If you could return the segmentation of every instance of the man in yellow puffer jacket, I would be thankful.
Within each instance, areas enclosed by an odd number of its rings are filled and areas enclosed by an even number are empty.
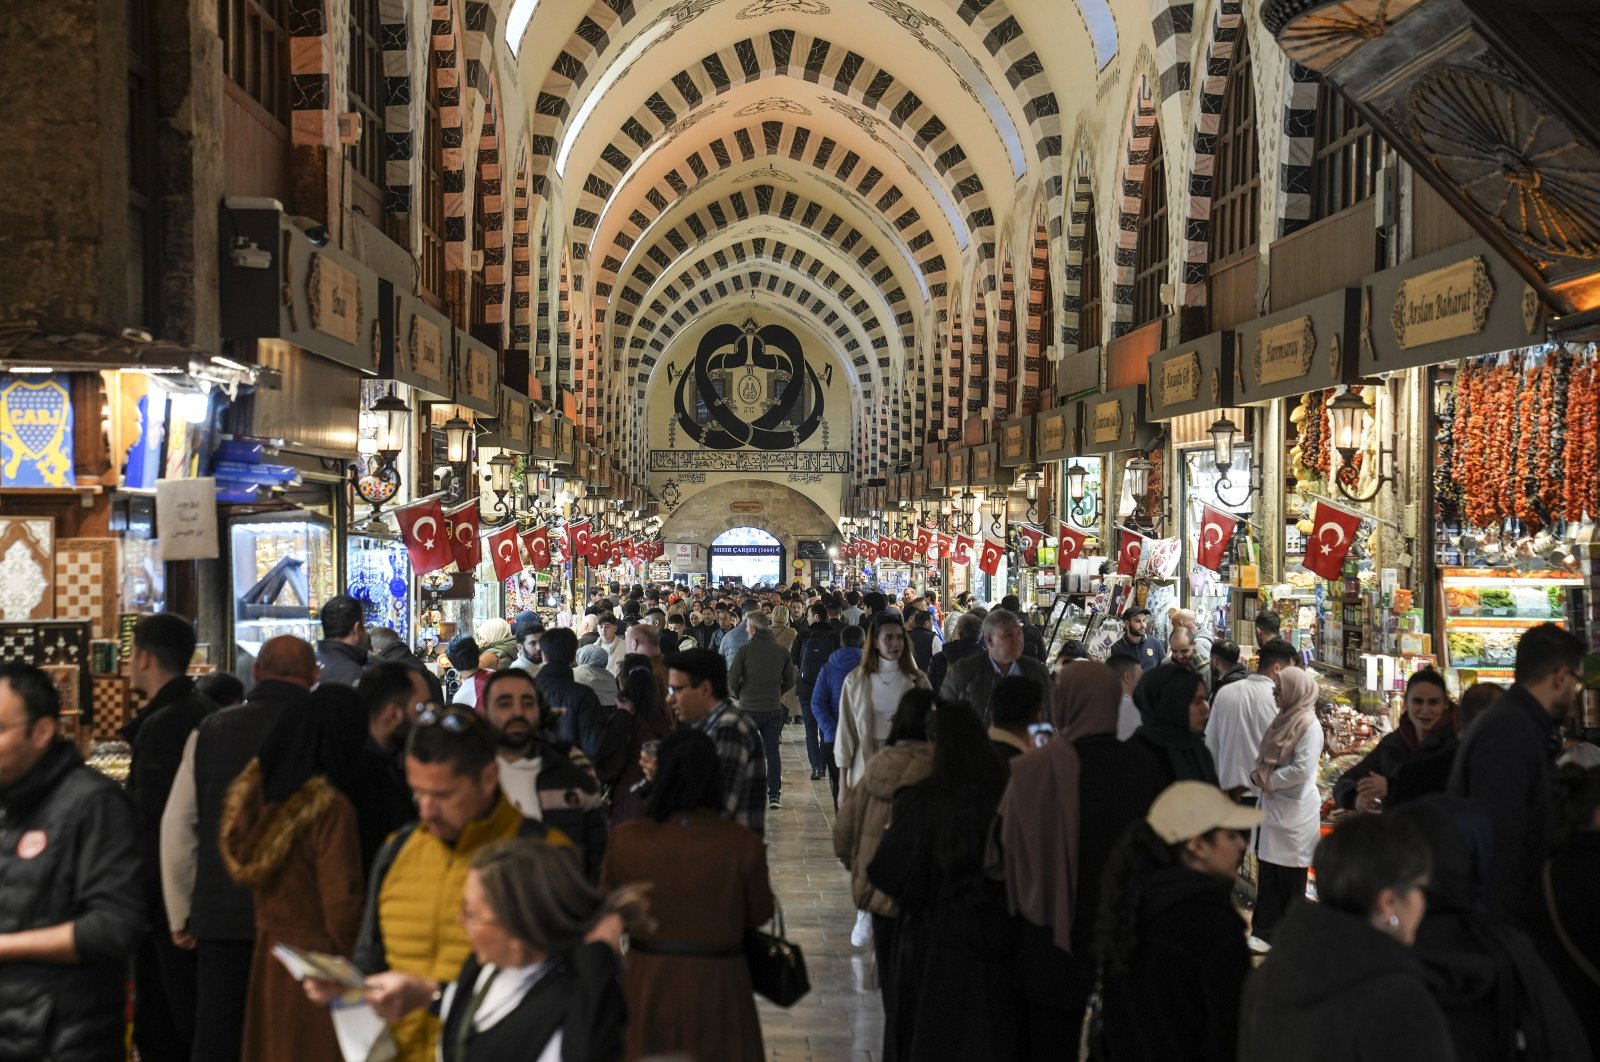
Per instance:
[[[383,844],[371,868],[366,908],[354,958],[356,965],[368,974],[394,969],[446,983],[456,978],[471,950],[460,918],[464,882],[474,856],[490,843],[519,836],[539,838],[572,849],[570,838],[523,815],[501,794],[494,739],[489,727],[475,712],[458,706],[423,716],[409,738],[406,753],[406,776],[418,805],[419,821],[396,832]],[[400,1062],[434,1062],[440,1025],[436,1014],[423,1009],[393,1026]]]

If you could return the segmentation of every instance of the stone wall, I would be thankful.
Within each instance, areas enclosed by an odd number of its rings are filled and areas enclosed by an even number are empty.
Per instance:
[[[665,521],[662,531],[663,540],[670,542],[692,542],[708,548],[717,536],[733,527],[750,526],[765,530],[777,537],[784,547],[791,567],[796,554],[796,542],[803,539],[835,541],[839,535],[833,519],[812,501],[784,484],[758,480],[740,480],[710,487],[688,499]]]

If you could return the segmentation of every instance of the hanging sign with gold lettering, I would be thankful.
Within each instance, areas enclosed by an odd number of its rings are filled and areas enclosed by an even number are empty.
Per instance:
[[[0,375],[0,485],[11,487],[69,487],[74,485],[73,412],[67,376],[61,375],[29,375]]]
[[[312,254],[307,279],[307,300],[311,325],[316,330],[350,344],[355,344],[359,336],[362,311],[360,283],[355,273],[339,264],[326,254]]]
[[[1124,420],[1124,411],[1120,398],[1114,400],[1095,402],[1090,405],[1090,424],[1088,433],[1089,441],[1096,444],[1106,444],[1118,442],[1123,434]]]
[[[1305,376],[1309,371],[1317,342],[1310,315],[1292,319],[1263,330],[1257,335],[1253,355],[1257,382],[1264,384],[1276,383]]]
[[[1486,324],[1495,292],[1483,257],[1474,257],[1404,280],[1397,291],[1390,318],[1399,346],[1406,349],[1481,332]]]
[[[1167,360],[1160,365],[1160,373],[1157,381],[1158,401],[1163,406],[1193,401],[1198,397],[1201,374],[1199,353],[1190,351]]]
[[[436,383],[443,383],[444,374],[443,333],[440,327],[420,314],[415,314],[411,321],[409,339],[411,371],[417,375]]]

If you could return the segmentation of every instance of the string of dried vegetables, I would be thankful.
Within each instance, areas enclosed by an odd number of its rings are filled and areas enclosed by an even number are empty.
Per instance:
[[[1442,517],[1452,522],[1459,519],[1461,499],[1460,483],[1457,477],[1457,450],[1455,442],[1457,407],[1456,395],[1462,376],[1458,371],[1453,385],[1442,389],[1440,407],[1436,412],[1439,426],[1435,437],[1436,447],[1434,477],[1434,492]]]

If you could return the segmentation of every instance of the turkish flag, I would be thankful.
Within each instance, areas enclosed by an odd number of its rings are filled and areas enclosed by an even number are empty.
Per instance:
[[[396,510],[396,518],[415,573],[419,576],[443,569],[454,559],[450,540],[447,535],[441,507],[437,501],[427,501]]]
[[[1005,542],[984,533],[982,547],[978,561],[979,568],[986,574],[992,576],[996,574],[999,563],[1005,553]]]
[[[933,544],[933,532],[926,528],[918,527],[914,555],[916,557],[926,557],[930,554]]]
[[[935,540],[937,548],[939,560],[945,560],[950,558],[953,546],[953,539],[952,535],[940,532],[935,534]]]
[[[1361,524],[1362,516],[1326,504],[1318,501],[1313,511],[1314,530],[1307,536],[1305,556],[1302,563],[1306,569],[1322,578],[1332,580],[1340,578],[1343,564]]]
[[[540,526],[521,535],[521,542],[528,555],[530,567],[537,570],[547,569],[551,563],[550,541],[547,528]]]
[[[617,550],[622,554],[632,560],[636,559],[636,552],[635,541],[632,536],[627,536],[617,543]]]
[[[598,565],[603,565],[609,563],[612,546],[612,537],[610,531],[606,531],[598,535],[591,536],[589,545],[591,562]]]
[[[523,566],[518,544],[516,528],[513,524],[491,534],[488,539],[492,559],[497,579],[504,581],[519,572]]]
[[[450,544],[458,570],[464,573],[471,573],[476,569],[481,559],[480,522],[475,499],[444,514],[448,529]]]
[[[1017,525],[1017,533],[1022,542],[1022,560],[1025,565],[1032,565],[1037,563],[1037,548],[1044,543],[1045,536],[1042,530],[1026,525]]]
[[[566,529],[568,546],[568,554],[573,558],[587,558],[590,547],[590,525],[588,520],[584,519],[567,525]]]
[[[1080,556],[1087,539],[1084,536],[1063,525],[1059,530],[1059,541],[1057,555],[1057,563],[1059,567],[1064,569],[1068,567],[1070,561]]]
[[[1121,528],[1117,568],[1117,574],[1129,576],[1136,574],[1142,552],[1144,537]]]
[[[878,543],[872,539],[862,539],[862,558],[869,562],[875,562],[879,557]]]
[[[951,559],[953,563],[964,566],[970,564],[972,559],[971,552],[976,543],[974,539],[965,533],[958,533],[955,537]]]
[[[903,563],[910,563],[914,556],[914,544],[911,540],[903,539],[896,539],[896,558]]]
[[[1196,553],[1196,565],[1219,573],[1225,550],[1238,524],[1236,519],[1208,506],[1203,506],[1203,513]]]

